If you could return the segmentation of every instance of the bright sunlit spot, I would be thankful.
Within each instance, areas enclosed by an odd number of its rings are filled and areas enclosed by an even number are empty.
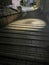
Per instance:
[[[23,20],[18,20],[18,21],[16,21],[8,25],[8,26],[10,26],[10,28],[14,29],[13,27],[11,27],[11,26],[16,26],[15,29],[18,29],[18,30],[39,30],[39,29],[43,29],[46,25],[45,21],[39,19],[23,19]],[[14,24],[15,24],[15,25]],[[8,28],[9,28],[9,27]]]

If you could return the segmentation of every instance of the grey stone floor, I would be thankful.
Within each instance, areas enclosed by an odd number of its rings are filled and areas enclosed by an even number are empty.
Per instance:
[[[31,60],[35,59],[41,62],[48,62],[49,58],[49,24],[46,18],[46,15],[41,12],[36,11],[34,12],[30,12],[22,13],[19,18],[16,22],[20,20],[26,19],[30,19],[31,17],[31,19],[36,18],[34,19],[39,19],[43,20],[46,24],[46,25],[43,29],[35,30],[39,28],[36,28],[32,30],[28,29],[28,30],[17,29],[15,21],[12,25],[12,23],[5,27],[0,30],[0,55],[3,55],[11,57],[17,57],[23,59],[24,59],[24,58],[28,60],[28,59]]]

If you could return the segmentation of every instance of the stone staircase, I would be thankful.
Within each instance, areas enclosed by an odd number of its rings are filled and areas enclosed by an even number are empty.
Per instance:
[[[8,65],[49,65],[49,29],[48,31],[46,27],[46,30],[44,26],[44,28],[41,28],[43,24],[44,23],[40,24],[42,23],[38,24],[35,24],[40,26],[33,26],[35,23],[31,26],[32,22],[31,21],[31,19],[29,20],[31,23],[28,22],[23,22],[27,20],[22,21],[24,20],[19,20],[18,22],[18,20],[12,23],[11,23],[5,27],[1,29],[0,30],[0,64],[1,64],[5,65],[3,64]],[[26,23],[28,24],[25,24]]]

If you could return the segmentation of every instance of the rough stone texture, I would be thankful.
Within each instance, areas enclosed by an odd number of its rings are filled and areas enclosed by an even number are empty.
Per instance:
[[[2,13],[2,11],[0,11],[0,27],[3,27],[11,22],[12,22],[18,18],[19,14],[16,13],[18,12],[14,10],[9,8],[4,8]]]

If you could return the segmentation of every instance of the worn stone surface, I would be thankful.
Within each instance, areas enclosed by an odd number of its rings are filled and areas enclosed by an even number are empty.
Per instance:
[[[41,12],[38,13],[38,11],[34,12],[30,12],[22,13],[20,18],[19,16],[19,20],[17,20],[17,21],[12,23],[5,27],[0,30],[0,56],[16,58],[17,60],[17,58],[20,59],[20,61],[18,60],[16,64],[19,65],[23,64],[21,65],[25,64],[27,65],[29,64],[27,63],[32,64],[34,65],[35,63],[30,62],[30,61],[39,62],[37,63],[36,64],[36,65],[39,63],[39,65],[41,65],[45,63],[47,65],[49,62],[48,63],[49,57],[49,23],[47,21],[45,14],[44,14]],[[17,24],[19,25],[15,24],[20,20],[24,20],[25,19],[29,19],[27,20],[32,19],[38,19],[43,20],[46,24],[46,26],[45,27],[38,30],[35,29],[37,28],[38,29],[40,26],[40,24],[38,28],[36,26],[36,28],[33,29],[32,27],[30,28],[28,28],[28,30],[17,29],[17,25],[18,26],[18,28],[21,23]],[[11,62],[12,60],[11,61],[9,60],[10,61],[7,60],[7,63]],[[28,60],[26,61],[21,61],[21,58],[23,60]],[[3,59],[2,63],[4,61]],[[23,16],[24,15],[26,16]]]

